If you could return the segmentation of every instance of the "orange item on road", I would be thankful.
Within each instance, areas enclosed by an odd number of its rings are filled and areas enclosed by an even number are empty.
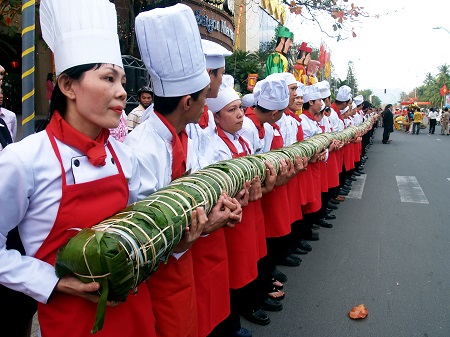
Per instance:
[[[359,306],[355,306],[350,312],[349,314],[350,318],[355,319],[365,318],[368,314],[368,310],[364,307],[364,304],[360,304]]]

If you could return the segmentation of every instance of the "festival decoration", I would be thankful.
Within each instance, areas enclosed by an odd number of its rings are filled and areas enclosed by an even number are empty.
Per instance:
[[[274,52],[270,54],[266,61],[266,69],[265,76],[275,73],[287,72],[291,69],[288,59],[289,51],[292,45],[293,45],[294,35],[287,27],[282,26],[275,29],[277,39],[277,43]]]
[[[239,192],[246,181],[251,181],[258,176],[264,182],[267,162],[271,163],[278,173],[281,159],[294,161],[297,156],[311,158],[329,146],[333,139],[343,142],[348,142],[367,131],[372,124],[372,117],[357,127],[351,126],[338,133],[322,133],[287,147],[261,154],[242,157],[216,163],[194,173],[175,180],[168,186],[158,191],[141,201],[133,203],[115,215],[90,228],[83,229],[73,237],[58,251],[55,269],[58,277],[73,275],[85,283],[98,282],[101,286],[99,293],[101,294],[97,309],[96,320],[92,333],[100,330],[103,324],[107,300],[116,301],[125,301],[130,291],[149,278],[157,269],[161,261],[166,261],[182,237],[184,230],[190,223],[191,212],[201,205],[208,214],[224,191],[233,197]]]
[[[304,85],[308,85],[308,80],[306,68],[307,68],[308,64],[311,59],[312,48],[308,46],[306,42],[302,42],[299,48],[298,49],[297,57],[296,58],[296,62],[294,66],[293,73],[297,81],[298,81],[304,84]]]
[[[258,79],[258,74],[248,74],[247,83],[247,88],[250,92],[253,91],[254,88]]]
[[[319,61],[315,60],[310,60],[308,64],[307,71],[308,81],[308,85],[312,85],[317,83],[318,81],[317,76],[316,76],[319,69],[320,63]]]

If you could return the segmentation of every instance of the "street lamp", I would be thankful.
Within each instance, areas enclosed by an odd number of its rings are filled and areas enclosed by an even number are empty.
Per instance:
[[[431,29],[442,29],[446,31],[446,32],[450,34],[450,31],[443,27],[439,26],[438,27],[434,27]]]

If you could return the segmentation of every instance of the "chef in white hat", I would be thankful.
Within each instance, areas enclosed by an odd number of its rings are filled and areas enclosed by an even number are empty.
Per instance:
[[[154,93],[154,108],[148,119],[135,128],[128,136],[125,143],[133,148],[141,162],[141,190],[138,198],[142,199],[188,172],[198,169],[197,155],[193,142],[189,139],[185,130],[187,123],[198,123],[203,112],[206,98],[209,94],[211,79],[206,69],[205,58],[197,25],[192,9],[182,3],[173,6],[140,13],[136,18],[135,25],[137,39],[141,55],[153,83]],[[197,315],[197,305],[203,306],[195,296],[194,270],[191,246],[202,234],[208,234],[230,222],[240,220],[241,207],[236,200],[223,194],[209,215],[206,224],[204,211],[200,208],[196,211],[201,226],[190,226],[184,234],[184,238],[175,249],[167,264],[161,265],[147,282],[152,297],[158,337],[189,336],[198,336],[198,328],[203,329],[203,320],[198,326]]]
[[[140,182],[138,162],[129,148],[109,137],[109,128],[117,127],[126,102],[125,79],[117,32],[117,18],[114,4],[106,0],[41,0],[40,5],[40,16],[43,38],[54,53],[57,82],[51,103],[51,117],[45,132],[37,133],[7,147],[0,158],[0,167],[2,173],[0,203],[9,206],[3,209],[0,224],[0,283],[30,296],[39,301],[38,316],[42,336],[91,336],[91,330],[101,329],[101,323],[95,323],[99,283],[93,282],[85,284],[72,276],[56,277],[54,265],[58,249],[77,233],[73,228],[89,228],[135,201]],[[151,300],[146,284],[141,284],[136,295],[129,295],[126,302],[121,304],[110,302],[107,308],[103,328],[97,336],[155,336]],[[9,231],[18,225],[27,256],[23,256],[17,251],[5,249],[4,239]]]
[[[316,118],[320,111],[323,103],[321,94],[318,86],[316,85],[306,86],[303,98],[304,102],[303,107],[303,111],[301,116],[304,135],[305,139],[309,138],[318,133],[323,133],[319,126],[318,121]]]
[[[209,40],[202,39],[201,41],[203,52],[205,56],[206,68],[210,78],[210,90],[207,96],[209,98],[216,98],[221,84],[223,75],[225,72],[225,57],[230,56],[232,53],[224,47],[217,43]],[[215,125],[213,116],[207,105],[205,105],[203,112],[198,123],[191,123],[187,125],[186,130],[189,137],[194,141],[194,145],[198,154],[198,165],[202,168],[209,164],[203,154],[209,152],[211,139],[215,131]]]

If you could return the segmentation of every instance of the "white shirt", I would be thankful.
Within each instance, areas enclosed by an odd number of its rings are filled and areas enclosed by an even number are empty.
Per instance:
[[[430,111],[428,114],[428,118],[432,119],[436,119],[437,117],[437,112],[433,111]]]
[[[57,214],[61,197],[62,182],[60,165],[45,131],[28,136],[18,143],[11,144],[0,153],[0,170],[2,177],[0,185],[0,283],[12,289],[26,294],[41,302],[46,303],[58,280],[53,266],[40,260],[33,258],[52,228]],[[106,177],[118,173],[116,165],[112,163],[112,156],[107,148],[106,166],[94,167],[79,151],[56,140],[61,156],[66,176],[67,184],[81,183]],[[109,139],[118,157],[125,176],[128,180],[130,191],[129,203],[136,201],[139,185],[139,169],[137,161],[129,148],[110,137]],[[27,256],[21,256],[17,250],[6,250],[5,244],[7,233],[17,225]],[[77,167],[72,163],[77,159],[82,164]]]
[[[214,152],[214,147],[212,144],[214,141],[214,137],[216,125],[214,120],[214,116],[212,112],[208,109],[208,125],[206,128],[202,129],[199,124],[195,123],[189,123],[186,127],[186,131],[188,135],[192,140],[194,145],[195,150],[198,155],[197,157],[198,161],[198,166],[202,168],[210,164],[210,152]]]
[[[259,137],[258,129],[251,119],[245,116],[244,117],[243,126],[239,134],[244,138],[249,141],[249,145],[251,149],[252,154],[257,154],[264,153],[270,151],[271,144],[273,137],[273,127],[266,123],[265,122],[263,126],[265,130],[265,137],[261,139]]]
[[[125,144],[131,147],[134,151],[138,159],[140,167],[140,177],[141,183],[139,189],[138,200],[142,200],[153,193],[162,188],[168,186],[171,181],[173,156],[172,155],[172,135],[170,131],[153,111],[149,115],[147,120],[138,125],[125,139]],[[188,145],[188,152],[187,157],[186,170],[193,172],[199,169],[197,156],[195,151],[193,142],[189,138]]]
[[[215,143],[215,151],[211,151],[215,153],[215,155],[213,160],[210,164],[221,161],[231,159],[232,157],[232,153],[228,146],[216,133],[214,138],[215,138],[214,145]],[[238,153],[242,153],[248,149],[244,149],[239,141],[239,134],[232,134],[224,131],[225,134],[235,147]],[[244,139],[248,143],[248,141]],[[249,146],[250,148],[250,143]]]
[[[338,132],[344,130],[344,124],[342,120],[338,117],[340,116],[337,114],[341,112],[336,112],[332,107],[330,110],[330,114],[329,118],[331,126],[333,132]]]
[[[324,127],[324,132],[331,132],[331,126],[328,115],[327,117],[325,114],[319,123],[319,125]]]
[[[281,135],[282,135],[284,144],[282,145],[285,147],[291,145],[296,142],[296,138],[299,122],[292,117],[284,113],[283,113],[282,117],[275,123],[280,127]]]
[[[304,139],[305,139],[309,138],[316,134],[322,133],[322,131],[318,124],[317,120],[313,120],[308,117],[304,114],[300,115],[302,121],[302,125],[304,134]]]
[[[15,113],[11,111],[4,108],[0,108],[0,116],[5,122],[8,128],[11,135],[12,141],[15,142],[17,131],[17,121]],[[0,145],[0,151],[2,148],[1,143]]]

